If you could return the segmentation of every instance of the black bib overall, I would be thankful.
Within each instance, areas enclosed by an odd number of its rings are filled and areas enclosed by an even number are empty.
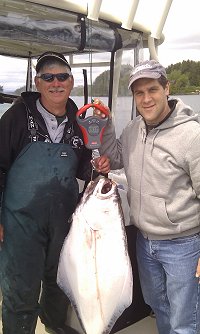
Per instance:
[[[38,141],[27,145],[14,162],[7,176],[6,189],[3,198],[2,223],[4,227],[4,240],[1,252],[1,281],[3,296],[3,334],[34,334],[38,314],[40,314],[43,320],[49,327],[54,328],[60,327],[64,323],[67,309],[68,300],[58,287],[56,283],[57,268],[61,247],[69,229],[68,220],[76,207],[78,196],[78,184],[75,176],[78,162],[76,155],[70,145],[62,143],[47,143]],[[39,301],[42,280],[42,293]]]

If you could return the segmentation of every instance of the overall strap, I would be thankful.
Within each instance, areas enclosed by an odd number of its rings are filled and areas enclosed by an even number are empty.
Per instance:
[[[46,128],[44,126],[38,119],[37,122],[32,114],[31,110],[25,105],[27,114],[27,126],[30,133],[30,136],[31,142],[35,142],[39,141],[39,134],[43,137],[45,138],[44,142],[52,142]],[[39,126],[43,129],[46,134],[42,134],[38,132],[38,124],[39,122]]]
[[[52,141],[45,126],[40,121],[40,119],[35,120],[34,116],[33,116],[31,111],[26,105],[27,119],[28,125],[28,129],[30,133],[30,136],[31,142],[35,142],[39,141],[39,135],[45,138],[44,141],[47,142],[52,143]],[[63,136],[61,142],[62,143],[70,144],[71,139],[74,134],[74,121],[76,120],[71,121],[69,120],[66,124],[64,130]],[[45,134],[43,134],[39,133],[39,127],[43,130]]]
[[[28,129],[30,132],[30,134],[31,142],[35,142],[38,141],[38,134],[37,136],[38,125],[34,118],[30,112],[30,111],[26,106],[27,113],[28,125]]]

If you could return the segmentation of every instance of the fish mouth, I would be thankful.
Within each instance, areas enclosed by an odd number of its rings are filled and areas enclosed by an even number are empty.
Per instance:
[[[100,197],[104,197],[106,198],[107,196],[112,195],[113,192],[115,192],[116,184],[114,181],[108,178],[101,175],[94,180],[90,182],[86,190],[85,191],[85,195],[86,197],[90,195],[94,192],[94,195]]]
[[[111,196],[115,193],[116,193],[116,189],[117,187],[116,183],[112,180],[106,177],[101,177],[98,181],[95,188],[94,194],[98,195],[96,196],[102,199],[105,199]]]
[[[113,185],[112,180],[108,179],[106,179],[104,184],[103,185],[101,189],[101,193],[104,194],[106,194],[110,192],[112,188]]]

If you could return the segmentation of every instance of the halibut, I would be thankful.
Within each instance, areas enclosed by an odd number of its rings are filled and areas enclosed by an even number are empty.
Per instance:
[[[80,202],[75,211],[72,218],[72,223],[69,233],[64,242],[60,257],[57,278],[57,282],[59,286],[69,298],[76,312],[85,333],[90,334],[108,334],[119,317],[123,312],[132,302],[133,280],[132,273],[132,269],[128,252],[127,241],[120,196],[117,188],[117,184],[108,178],[102,177],[89,183]]]

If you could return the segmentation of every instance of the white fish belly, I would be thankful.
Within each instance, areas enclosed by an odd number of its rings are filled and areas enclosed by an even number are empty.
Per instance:
[[[64,291],[71,301],[75,309],[84,329],[87,334],[96,334],[109,333],[117,319],[122,313],[132,302],[132,270],[127,250],[125,230],[122,223],[118,208],[115,203],[115,208],[111,207],[99,217],[102,212],[102,204],[100,208],[91,201],[91,206],[87,208],[87,213],[83,212],[75,212],[72,225],[69,234],[64,243],[60,258],[58,273],[58,284]],[[94,226],[98,226],[98,230],[94,230],[87,218],[88,210],[93,217],[98,217],[98,223]]]

